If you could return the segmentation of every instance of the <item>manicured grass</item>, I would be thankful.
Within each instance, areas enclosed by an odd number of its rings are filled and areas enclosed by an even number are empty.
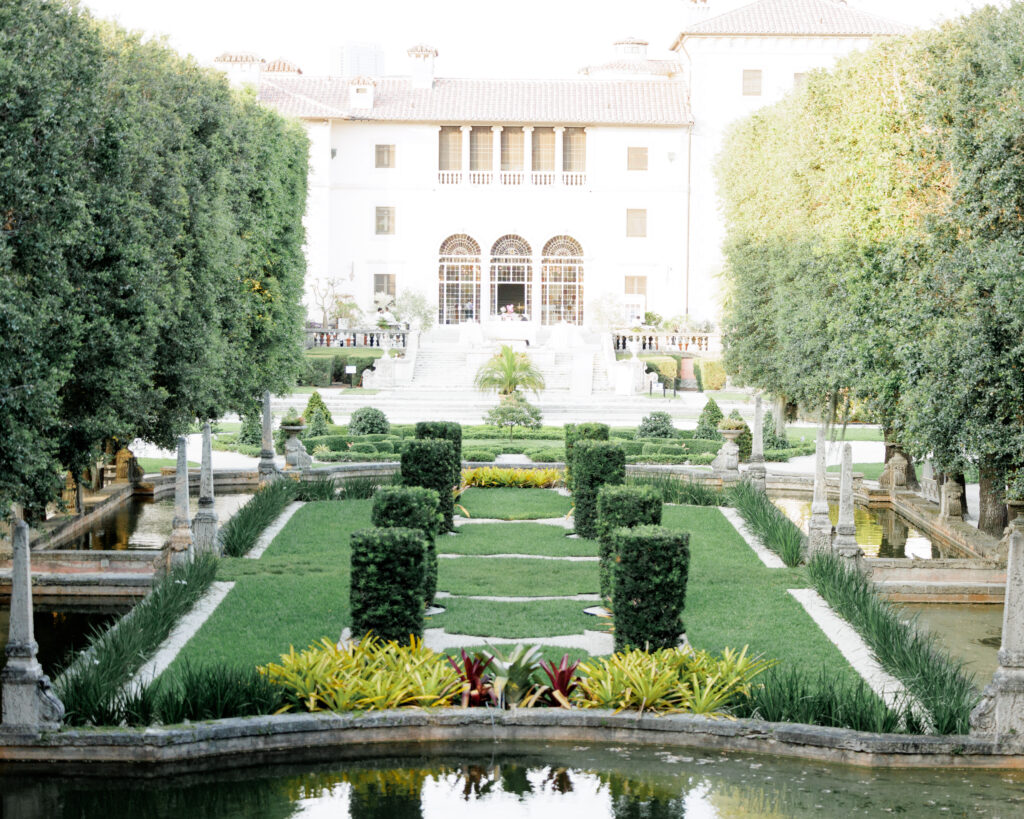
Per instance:
[[[579,601],[543,600],[528,603],[485,601],[454,598],[446,598],[437,601],[447,609],[443,614],[433,616],[427,619],[426,628],[444,628],[450,633],[477,635],[484,637],[507,638],[544,637],[582,633],[584,629],[605,631],[612,621],[583,614],[583,608],[597,604]],[[528,612],[529,617],[523,617],[524,610]]]
[[[736,391],[721,390],[717,391],[708,390],[704,393],[709,397],[719,400],[738,402],[744,402],[748,403],[752,400],[752,396],[748,393]]]
[[[359,359],[374,360],[384,356],[384,351],[379,348],[353,347],[314,347],[304,351],[305,356],[314,358],[321,357],[333,357],[336,355],[342,355],[350,360]]]
[[[810,586],[805,569],[767,569],[717,509],[702,507],[664,507],[662,525],[691,532],[691,559],[686,604],[683,617],[688,637],[695,647],[717,652],[727,647],[738,649],[748,644],[751,654],[760,654],[815,673],[824,665],[834,669],[844,669],[852,682],[857,679],[856,673],[787,590]]]
[[[169,467],[177,467],[177,460],[173,458],[138,458],[137,460],[140,467],[145,474],[159,472],[160,468]],[[200,464],[189,461],[188,468],[199,468]]]
[[[440,559],[439,564],[438,590],[458,595],[537,596],[572,595],[583,593],[599,593],[598,562],[569,562],[549,560],[465,557],[456,559]],[[522,604],[524,618],[530,618],[528,604]]]
[[[881,428],[858,425],[849,425],[844,429],[837,425],[829,431],[835,435],[837,440],[848,441],[859,441],[880,442],[884,440]],[[813,444],[817,433],[815,427],[787,427],[787,436],[791,442],[798,442],[803,439]]]
[[[874,481],[878,480],[884,467],[884,463],[854,463],[852,466],[854,472],[862,472],[865,479]],[[827,471],[832,472],[841,472],[841,465],[834,465],[827,467]]]
[[[546,518],[563,517],[568,514],[572,507],[572,499],[551,490],[542,489],[470,488],[462,494],[459,502],[473,518],[492,518],[504,520],[526,520]],[[456,507],[456,514],[462,514],[461,510]]]
[[[458,534],[439,538],[437,544],[439,552],[452,554],[475,555],[510,554],[534,554],[554,556],[598,556],[598,546],[595,541],[567,537],[568,531],[551,525],[528,523],[512,524],[468,524],[457,527]]]

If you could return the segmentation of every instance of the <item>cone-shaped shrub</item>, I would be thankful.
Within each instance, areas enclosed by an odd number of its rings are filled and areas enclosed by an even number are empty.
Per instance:
[[[613,442],[592,440],[578,440],[575,445],[573,458],[574,470],[573,484],[575,531],[582,537],[593,539],[598,536],[597,521],[597,493],[604,484],[616,485],[623,484],[625,479],[625,453],[621,446]]]
[[[694,433],[694,438],[705,440],[721,440],[722,437],[718,430],[718,423],[723,419],[724,415],[719,407],[713,398],[709,398],[698,419],[697,426]]]
[[[423,586],[425,539],[422,530],[410,528],[374,528],[353,532],[351,536],[351,562],[350,605],[353,635],[362,635],[371,631],[382,640],[408,643],[411,636],[422,637],[424,603],[422,591]]]
[[[453,444],[450,440],[428,438],[420,440],[412,440],[405,443],[401,456],[401,477],[403,486],[416,486],[435,490],[438,494],[440,511],[443,517],[442,532],[453,531],[453,514],[454,504],[453,493],[458,481],[458,468],[458,462]]]
[[[425,604],[429,605],[435,596],[438,570],[435,537],[444,520],[439,510],[438,491],[421,487],[383,486],[373,495],[371,521],[374,527],[402,527],[419,529],[424,533],[425,543],[423,595]]]
[[[598,523],[598,535],[600,539],[600,592],[606,606],[613,608],[614,567],[616,559],[611,533],[620,528],[632,528],[643,525],[657,525],[661,524],[663,500],[660,493],[651,486],[606,486],[600,488],[597,501]]]
[[[684,629],[681,616],[684,608],[689,559],[689,534],[656,526],[642,526],[631,529],[625,528],[615,529],[611,536],[613,547],[617,555],[614,579],[614,619],[616,651],[638,648],[652,651],[676,646]]]

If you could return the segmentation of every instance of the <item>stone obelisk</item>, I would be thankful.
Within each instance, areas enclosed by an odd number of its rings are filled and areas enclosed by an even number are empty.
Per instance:
[[[259,476],[260,482],[271,480],[277,476],[277,470],[274,459],[273,425],[269,390],[263,393],[262,420],[262,443],[259,466]]]
[[[167,543],[168,555],[167,569],[193,558],[194,549],[189,508],[189,481],[187,459],[187,443],[185,435],[177,438],[177,463],[175,473],[175,510],[172,525],[172,534]]]
[[[761,395],[759,393],[755,398],[755,410],[750,463],[747,474],[751,483],[762,492],[766,492],[766,473],[763,443],[763,412]]]
[[[217,551],[217,515],[214,509],[214,485],[212,467],[211,424],[206,422],[203,429],[202,456],[200,478],[200,488],[197,514],[191,523],[196,552]]]
[[[811,517],[808,524],[809,548],[811,554],[831,550],[832,528],[827,497],[826,470],[826,448],[825,429],[822,424],[817,431],[815,458],[815,474],[813,488],[813,498],[811,508]]]
[[[985,688],[982,700],[971,714],[972,733],[993,734],[1000,737],[1024,737],[1024,520],[1017,518],[1010,528],[1003,626],[998,668],[991,683]]]
[[[856,541],[856,530],[854,508],[852,454],[852,448],[850,443],[844,443],[842,453],[842,467],[840,485],[839,514],[834,545],[834,549],[839,556],[848,560],[859,567],[863,557],[863,551]]]
[[[32,592],[28,525],[22,520],[14,520],[12,524],[12,584],[8,642],[5,648],[7,663],[0,675],[3,692],[2,729],[4,733],[38,735],[41,731],[59,730],[64,714],[64,706],[52,691],[50,681],[44,673],[37,659],[38,646],[34,638]]]

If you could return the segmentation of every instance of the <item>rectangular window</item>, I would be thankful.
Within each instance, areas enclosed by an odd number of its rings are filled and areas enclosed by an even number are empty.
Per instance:
[[[395,207],[377,207],[375,218],[375,231],[377,235],[389,235],[395,233]]]
[[[505,127],[501,132],[501,170],[523,170],[524,154],[524,132],[520,129]]]
[[[633,276],[627,275],[625,278],[625,295],[632,295],[646,296],[647,292],[647,276]]]
[[[644,171],[648,170],[648,147],[627,147],[627,170],[632,171]]]
[[[395,145],[377,144],[375,147],[375,168],[395,168]]]
[[[396,294],[396,278],[395,274],[374,274],[374,295],[383,294],[393,298]]]
[[[647,213],[646,209],[627,209],[626,216],[626,237],[647,237]]]
[[[554,129],[550,127],[536,127],[532,135],[532,171],[555,171],[555,138]]]
[[[583,128],[572,128],[566,127],[563,136],[563,172],[586,172],[586,135]]]
[[[493,134],[490,127],[473,127],[470,134],[470,170],[477,171],[491,171],[493,167]]]
[[[461,170],[462,156],[462,132],[458,126],[442,126],[439,135],[439,171]]]
[[[742,92],[744,96],[760,96],[762,93],[762,70],[743,70],[743,81]]]

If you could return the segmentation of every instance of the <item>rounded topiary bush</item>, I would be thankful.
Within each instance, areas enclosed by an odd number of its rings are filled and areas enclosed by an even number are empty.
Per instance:
[[[655,411],[644,417],[636,432],[636,438],[671,438],[676,437],[676,432],[670,413],[661,411]]]
[[[390,431],[390,424],[386,416],[381,410],[371,407],[364,407],[353,411],[349,421],[349,435],[382,434],[387,435]]]

